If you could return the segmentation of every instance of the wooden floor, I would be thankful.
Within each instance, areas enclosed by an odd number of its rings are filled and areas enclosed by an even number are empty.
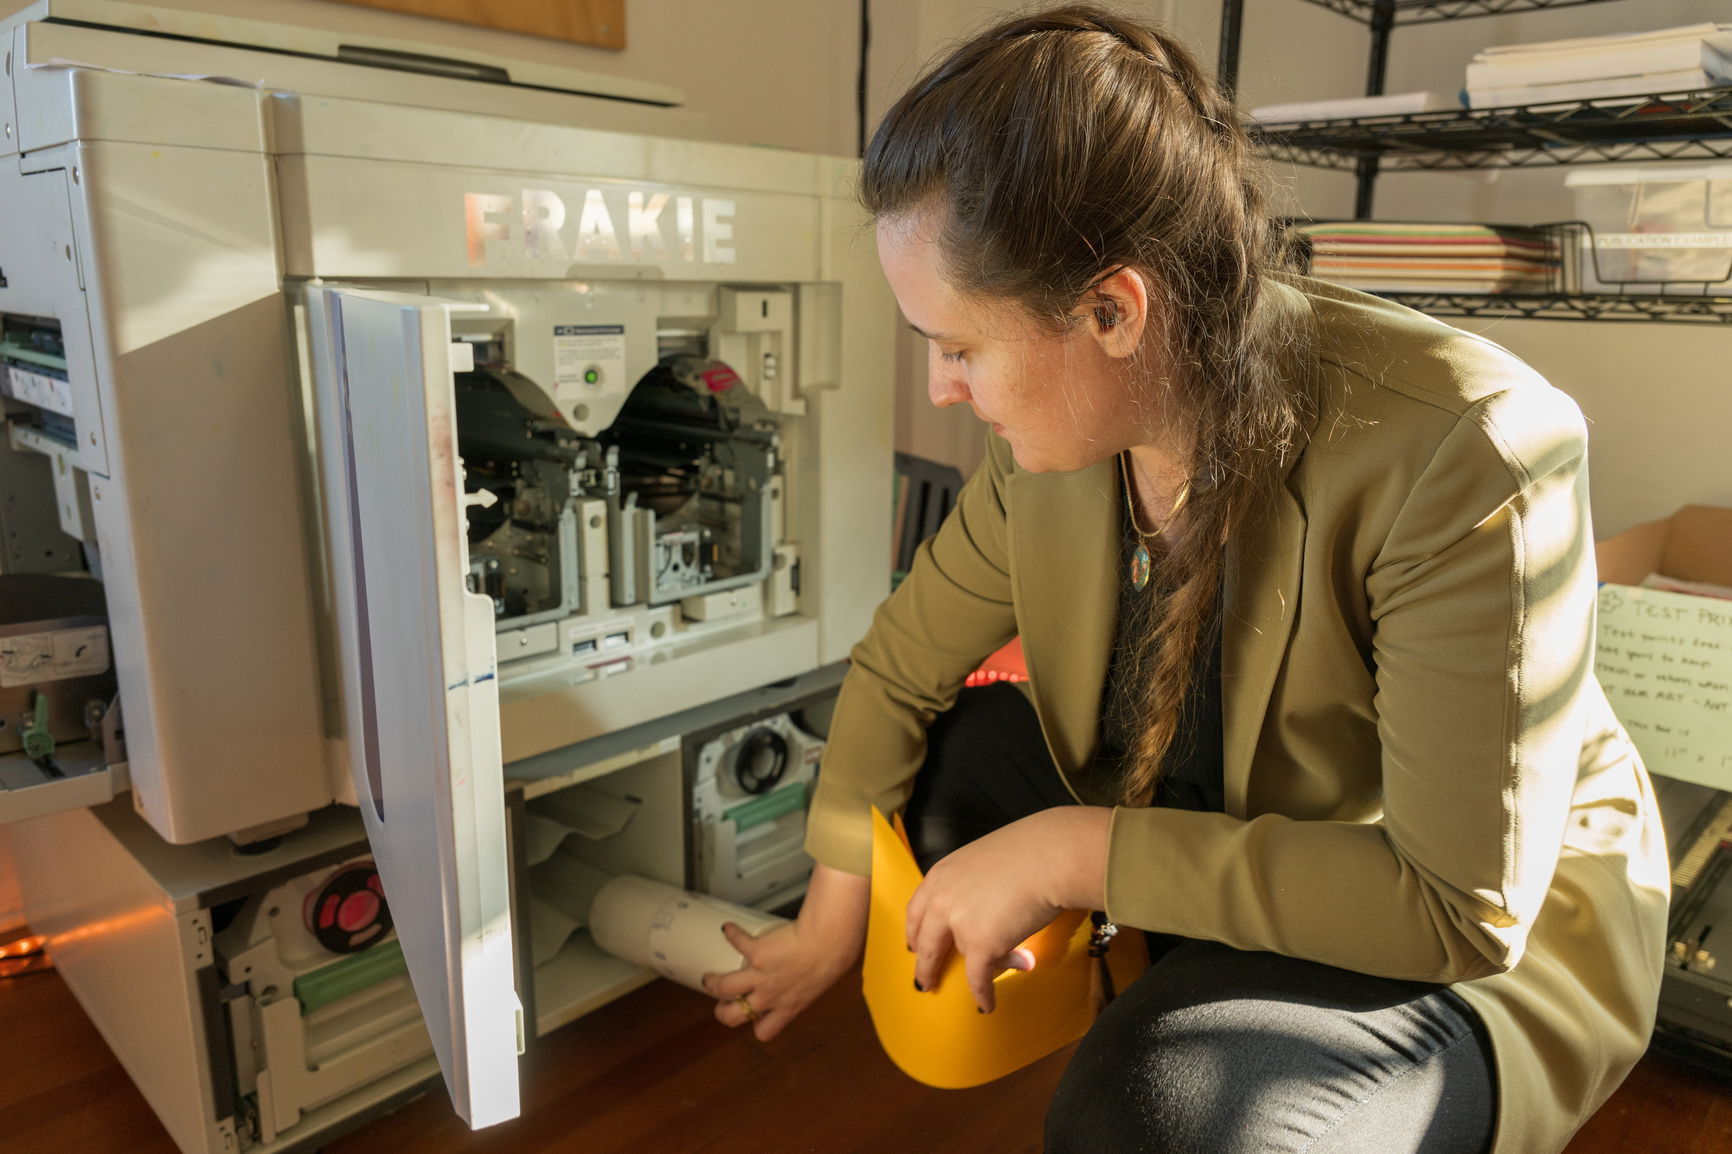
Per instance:
[[[1063,1053],[984,1088],[955,1092],[934,1091],[913,1083],[894,1069],[876,1045],[855,983],[843,983],[781,1037],[766,1046],[714,1024],[705,997],[659,981],[539,1041],[524,1060],[524,1117],[475,1134],[454,1117],[442,1091],[433,1092],[326,1145],[324,1154],[446,1154],[460,1151],[523,1154],[756,1154],[906,1151],[910,1154],[1033,1154],[1040,1149],[1040,1121],[1068,1054]],[[0,1038],[5,1040],[5,1069],[0,1075],[0,1150],[47,1154],[175,1154],[175,1148],[57,974],[46,972],[0,982]],[[1725,1154],[1732,1149],[1732,1086],[1650,1057],[1570,1145],[1567,1154]]]

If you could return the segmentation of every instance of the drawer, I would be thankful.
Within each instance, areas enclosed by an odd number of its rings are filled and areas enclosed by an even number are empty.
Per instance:
[[[124,764],[111,766],[104,763],[99,748],[91,741],[58,746],[53,760],[60,776],[44,771],[23,754],[0,755],[0,824],[9,824],[106,802],[130,786]]]

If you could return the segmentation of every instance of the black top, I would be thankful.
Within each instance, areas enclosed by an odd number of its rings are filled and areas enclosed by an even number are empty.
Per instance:
[[[1218,620],[1198,652],[1177,732],[1167,754],[1153,804],[1171,808],[1217,812],[1224,810],[1224,783],[1221,696],[1221,633]],[[1129,647],[1142,628],[1157,592],[1151,588],[1135,591],[1130,580],[1131,556],[1139,539],[1127,513],[1122,551],[1118,630],[1102,691],[1100,748],[1084,782],[1077,783],[1086,803],[1113,804],[1124,769],[1127,751],[1134,747],[1138,734],[1139,695],[1124,674]]]

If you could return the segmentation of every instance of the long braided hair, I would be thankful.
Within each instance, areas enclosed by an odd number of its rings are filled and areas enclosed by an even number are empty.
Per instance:
[[[1188,450],[1188,496],[1169,526],[1152,577],[1160,596],[1121,651],[1121,676],[1133,678],[1140,731],[1119,791],[1125,804],[1149,803],[1176,733],[1199,647],[1211,639],[1225,567],[1225,544],[1278,483],[1282,464],[1303,437],[1312,400],[1279,373],[1284,336],[1251,322],[1267,277],[1287,269],[1289,248],[1281,230],[1266,218],[1250,145],[1231,107],[1183,48],[1156,28],[1090,5],[1071,5],[1004,21],[961,44],[925,73],[885,115],[866,152],[860,198],[874,220],[890,221],[936,210],[944,276],[965,295],[1020,306],[1031,318],[1060,330],[1095,283],[1118,268],[1137,270],[1150,285],[1163,371],[1153,383],[1165,428]]]

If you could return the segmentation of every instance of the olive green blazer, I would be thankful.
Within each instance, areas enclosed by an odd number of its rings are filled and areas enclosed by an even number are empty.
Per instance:
[[[1669,882],[1657,809],[1641,763],[1592,675],[1595,578],[1586,497],[1585,428],[1575,404],[1504,349],[1388,302],[1309,280],[1266,284],[1257,320],[1283,333],[1292,383],[1318,400],[1309,442],[1287,462],[1279,498],[1229,543],[1222,667],[1225,813],[1119,807],[1110,826],[1106,911],[1119,924],[1272,951],[1387,977],[1452,983],[1483,1017],[1494,1043],[1501,1096],[1497,1154],[1558,1151],[1644,1052],[1657,1003]],[[1066,475],[1019,472],[1005,443],[992,437],[986,460],[852,656],[809,820],[808,848],[818,860],[857,874],[870,870],[868,807],[898,810],[923,757],[925,729],[983,657],[1019,634],[1030,672],[1029,687],[1053,758],[1075,788],[1097,748],[1099,703],[1117,614],[1122,499],[1112,461]]]

